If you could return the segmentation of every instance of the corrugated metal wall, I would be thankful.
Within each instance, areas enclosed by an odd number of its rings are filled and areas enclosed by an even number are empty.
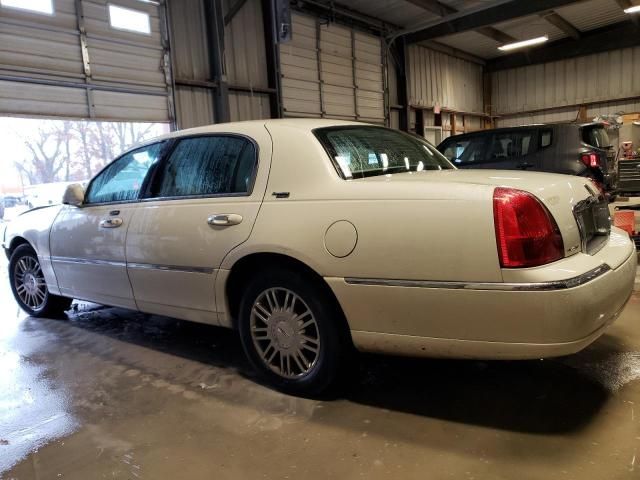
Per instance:
[[[176,81],[176,118],[179,129],[215,123],[213,109],[212,89],[205,86],[194,86],[198,82],[211,82],[204,9],[202,0],[182,0],[169,2],[172,38],[174,73]],[[229,93],[230,116],[232,121],[270,118],[270,107],[268,94],[252,92],[252,88],[268,88],[266,57],[261,4],[260,0],[248,0],[225,28],[225,56],[227,72],[227,80],[230,86],[239,86],[250,90],[246,92],[231,89]],[[223,12],[228,12],[232,0],[223,0]]]
[[[165,61],[167,45],[163,38],[163,6],[137,0],[118,0],[119,6],[146,12],[150,17],[151,34],[147,35],[114,29],[109,25],[108,0],[55,0],[53,15],[44,15],[28,11],[0,7],[0,113],[31,116],[90,118],[104,120],[171,121],[170,106],[171,96]],[[81,42],[86,42],[86,54],[90,71],[84,68]],[[85,35],[78,27],[83,24]]]
[[[311,16],[292,13],[292,42],[280,45],[282,84],[282,98],[285,116],[302,116],[353,119],[378,123],[385,123],[384,78],[384,62],[381,38],[333,23],[326,24]]]
[[[409,75],[409,102],[412,107],[421,108],[433,108],[436,104],[446,110],[474,113],[483,113],[483,101],[482,66],[473,62],[459,58],[418,45],[411,45],[408,49]]]
[[[259,0],[248,0],[225,29],[225,47],[227,74],[229,84],[252,88],[253,87],[264,88],[268,87],[266,56],[262,12],[262,7]],[[240,92],[230,91],[230,113],[231,121],[250,120],[270,117],[269,95],[252,92]],[[223,0],[223,11],[228,11],[230,5],[238,0]]]
[[[185,85],[180,81],[207,81],[210,77],[204,8],[201,0],[181,0],[180,2],[168,1],[174,78],[176,82],[175,93],[176,123],[179,128],[187,128],[214,123],[212,93],[210,89]]]
[[[574,119],[577,113],[577,106],[583,104],[598,104],[588,109],[589,115],[600,113],[614,113],[621,110],[637,111],[633,97],[640,98],[640,47],[634,47],[554,62],[495,72],[492,75],[492,112],[499,115],[508,115],[498,120],[499,125],[512,125],[531,122],[569,120]],[[542,112],[525,113],[533,110],[546,110]],[[611,101],[618,101],[617,104],[605,105]],[[510,116],[521,111],[522,115]]]

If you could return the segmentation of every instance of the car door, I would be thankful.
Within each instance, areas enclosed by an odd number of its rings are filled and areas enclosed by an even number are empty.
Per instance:
[[[129,152],[115,160],[99,173],[89,184],[82,207],[65,206],[52,226],[50,238],[51,260],[61,293],[67,296],[125,308],[136,308],[130,282],[127,275],[125,252],[125,239],[139,194],[149,173],[159,160],[165,142],[159,142]]]
[[[136,209],[126,242],[128,271],[137,304],[143,311],[210,323],[217,323],[215,291],[215,278],[219,267],[227,253],[248,238],[256,218],[264,196],[271,153],[271,141],[263,127],[255,133],[261,141],[241,135],[221,133],[186,137],[175,141],[171,151],[160,166],[146,198]]]
[[[542,167],[539,158],[535,154],[537,139],[535,133],[535,129],[513,129],[515,130],[500,131],[494,132],[490,140],[487,150],[487,154],[482,164],[481,168],[516,170],[541,170]]]

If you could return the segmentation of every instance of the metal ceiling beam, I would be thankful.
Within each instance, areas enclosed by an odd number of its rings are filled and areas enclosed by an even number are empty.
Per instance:
[[[562,31],[568,36],[577,40],[581,39],[581,32],[573,25],[560,15],[552,10],[539,14],[539,16]]]
[[[504,56],[488,61],[486,65],[487,70],[493,71],[514,68],[529,65],[561,60],[569,58],[640,45],[640,27],[629,20],[605,27],[582,33],[580,40],[569,38],[556,41],[541,47]]]
[[[412,43],[485,27],[489,27],[495,24],[524,16],[533,15],[575,2],[578,0],[539,0],[533,1],[511,0],[497,4],[492,4],[484,8],[472,9],[468,13],[458,12],[444,17],[438,22],[432,22],[429,26],[406,35],[408,43]]]
[[[481,27],[474,30],[481,34],[494,40],[500,44],[512,43],[518,40],[514,37],[504,32],[493,27]]]
[[[442,17],[453,14],[458,12],[458,10],[437,0],[406,0],[409,2],[435,15]],[[501,44],[511,43],[517,40],[515,38],[491,26],[487,26],[476,29],[477,32],[494,40]]]
[[[246,2],[248,0],[236,0],[236,2],[230,6],[228,11],[226,15],[224,17],[224,24],[225,26],[229,25],[235,16],[242,8]]]

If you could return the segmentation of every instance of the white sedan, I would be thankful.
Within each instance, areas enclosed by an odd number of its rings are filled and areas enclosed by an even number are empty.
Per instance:
[[[592,343],[619,314],[632,293],[637,259],[629,235],[610,225],[607,203],[586,178],[541,173],[456,169],[426,141],[393,130],[366,124],[328,120],[292,119],[223,124],[172,133],[126,152],[101,171],[84,190],[80,185],[69,186],[62,205],[28,211],[9,224],[2,241],[10,260],[10,284],[19,305],[32,316],[61,314],[74,298],[237,329],[250,362],[272,384],[288,392],[312,394],[325,390],[345,372],[351,350],[442,357],[489,359],[527,359],[571,354]]]

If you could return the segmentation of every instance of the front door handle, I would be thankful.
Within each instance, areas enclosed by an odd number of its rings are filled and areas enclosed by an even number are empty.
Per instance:
[[[123,223],[122,219],[120,218],[108,218],[110,219],[105,219],[101,221],[99,225],[101,229],[102,228],[115,228],[120,227]]]
[[[209,216],[207,222],[210,226],[227,226],[236,225],[242,222],[243,216],[236,214],[218,214]]]

